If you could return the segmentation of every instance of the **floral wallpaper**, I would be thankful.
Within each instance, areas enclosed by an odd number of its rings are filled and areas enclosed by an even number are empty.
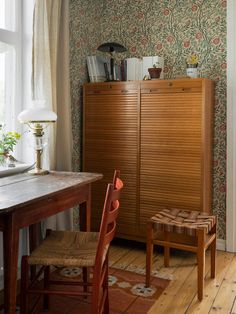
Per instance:
[[[71,77],[71,86],[74,147],[73,158],[74,170],[80,170],[81,138],[81,104],[82,100],[81,87],[87,80],[86,55],[96,54],[96,48],[102,43],[112,41],[120,43],[129,48],[126,54],[121,57],[138,57],[150,55],[159,55],[164,57],[165,63],[164,74],[166,79],[186,75],[186,58],[193,53],[198,54],[199,58],[200,75],[211,79],[215,81],[215,113],[214,136],[214,164],[213,187],[213,210],[218,216],[218,237],[225,240],[226,184],[226,10],[227,4],[226,0],[70,0],[70,49],[71,59],[70,63]]]

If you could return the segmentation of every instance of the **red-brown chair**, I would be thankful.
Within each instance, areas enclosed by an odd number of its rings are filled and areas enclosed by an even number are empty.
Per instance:
[[[113,184],[108,184],[103,210],[101,223],[99,232],[61,231],[51,231],[39,247],[29,256],[23,256],[22,260],[21,277],[21,303],[20,314],[30,313],[29,308],[29,296],[33,294],[44,295],[44,308],[49,308],[49,295],[53,294],[62,295],[78,295],[87,296],[91,295],[91,314],[105,313],[109,313],[108,284],[108,253],[110,243],[114,237],[116,228],[116,221],[118,214],[120,194],[124,184],[121,180],[119,171],[115,171],[113,180]],[[83,279],[79,282],[69,281],[56,281],[50,279],[50,266],[69,267],[81,267],[83,270]],[[30,284],[29,275],[29,269],[31,265],[38,265],[42,266],[32,282]],[[44,272],[44,287],[39,289],[38,279]],[[87,280],[89,273],[85,270],[93,268],[93,277],[91,281]],[[84,287],[82,289],[75,289],[75,285]],[[66,285],[66,289],[60,289],[62,285]],[[34,304],[32,311],[37,304]],[[58,290],[57,285],[60,285]]]

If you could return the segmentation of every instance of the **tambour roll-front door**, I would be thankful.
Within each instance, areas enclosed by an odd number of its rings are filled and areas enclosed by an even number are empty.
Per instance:
[[[121,177],[124,183],[124,188],[122,192],[117,229],[117,235],[127,236],[137,234],[138,217],[137,212],[137,169],[138,147],[138,84],[130,83],[116,83],[86,84],[84,92],[84,124],[83,167],[83,171],[98,172],[104,174],[104,179],[100,182],[93,186],[92,197],[92,229],[98,230],[101,218],[101,214],[106,187],[107,183],[112,181],[114,169],[119,169],[121,172]]]
[[[200,88],[196,90],[164,87],[155,89],[141,89],[141,136],[140,140],[141,144],[140,149],[140,219],[141,229],[145,230],[147,219],[165,207],[179,208],[191,210],[201,210],[202,206],[202,186],[201,184],[202,176],[202,94]]]

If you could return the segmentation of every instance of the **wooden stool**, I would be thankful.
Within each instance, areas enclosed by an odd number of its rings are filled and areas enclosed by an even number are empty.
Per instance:
[[[155,244],[164,246],[164,263],[165,267],[169,266],[170,248],[174,248],[194,252],[197,254],[198,273],[198,299],[201,301],[203,297],[203,291],[205,268],[205,251],[209,246],[211,249],[211,278],[215,278],[215,267],[216,245],[216,227],[217,221],[216,216],[203,212],[195,211],[186,211],[178,209],[165,209],[159,212],[148,221],[147,230],[147,244],[146,267],[146,286],[150,286],[150,279],[152,266],[153,246]],[[189,240],[187,241],[175,241],[176,238]]]

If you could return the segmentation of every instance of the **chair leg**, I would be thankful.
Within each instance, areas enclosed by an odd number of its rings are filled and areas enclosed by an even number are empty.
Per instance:
[[[205,230],[201,229],[200,228],[197,232],[198,245],[197,254],[198,272],[198,298],[200,302],[203,298],[204,277],[205,271]]]
[[[44,271],[44,288],[47,289],[49,288],[50,272],[50,266],[47,266]],[[48,294],[44,294],[43,299],[43,307],[45,310],[49,310],[50,304],[50,296]]]
[[[89,281],[89,275],[90,277],[89,269],[88,267],[84,267],[82,268],[83,278],[83,282],[86,283]],[[83,287],[83,291],[86,292],[88,292],[88,285],[84,285]],[[85,300],[87,297],[88,296],[85,296]]]
[[[23,256],[22,258],[21,267],[21,283],[20,302],[20,314],[27,314],[28,312],[28,295],[29,279],[29,272],[30,268],[27,260],[27,256]]]
[[[166,247],[165,245],[164,250],[164,266],[167,267],[169,266],[170,254],[170,247]],[[170,233],[166,231],[164,231],[164,240],[167,242],[171,241],[170,240]]]
[[[109,268],[108,259],[108,255],[107,255],[105,263],[105,267],[106,267],[104,279],[103,293],[106,293],[106,296],[104,306],[104,314],[109,314],[109,294],[108,287],[109,289],[108,284],[108,272]]]
[[[100,284],[101,283],[97,282],[93,285],[92,290],[93,288],[92,292],[91,307],[91,314],[99,314],[99,296],[100,288]]]
[[[150,285],[151,274],[152,268],[153,250],[153,226],[152,222],[148,222],[147,227],[147,235],[146,252],[146,287],[149,287]]]

